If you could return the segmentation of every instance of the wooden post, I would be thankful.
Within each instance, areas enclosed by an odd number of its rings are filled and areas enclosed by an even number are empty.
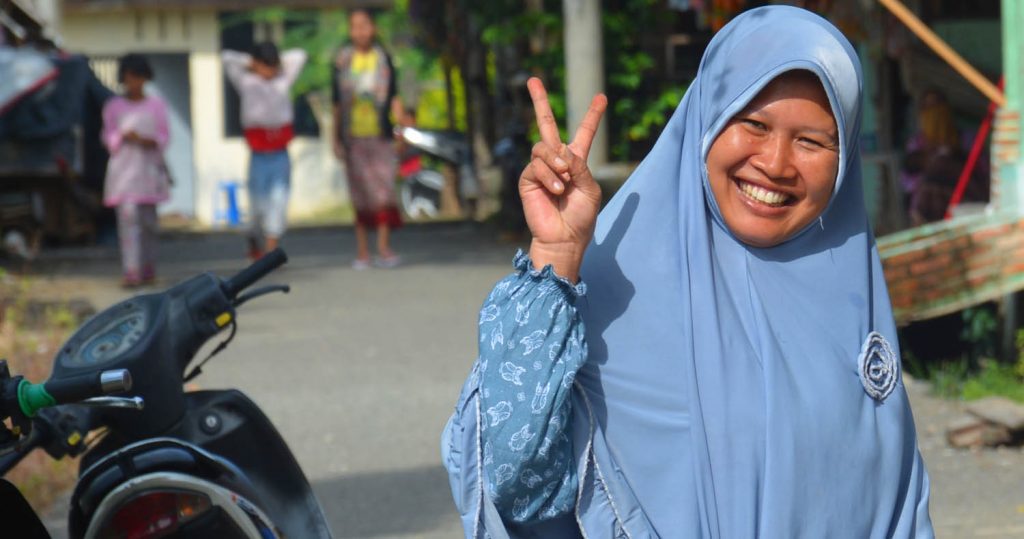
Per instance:
[[[997,112],[991,140],[991,152],[992,174],[990,206],[1005,211],[1024,213],[1024,205],[1021,200],[1020,177],[1020,160],[1024,150],[1024,137],[1021,137],[1022,83],[1021,71],[1024,66],[1024,41],[1020,33],[1021,24],[1024,23],[1024,9],[1019,0],[1003,0],[1001,13],[1004,89],[1006,101]]]
[[[1024,148],[1024,137],[1020,137],[1021,85],[1021,75],[1024,41],[1020,35],[1020,25],[1024,18],[1024,11],[1018,0],[1002,0],[1001,8],[1003,68],[1005,100],[997,118],[996,129],[1000,134],[993,134],[992,149],[992,172],[993,201],[1004,209],[1021,213],[1024,206],[1020,199],[1020,157]],[[1003,325],[1000,351],[1003,358],[1009,360],[1016,359],[1019,353],[1016,346],[1018,294],[1010,293],[1003,297],[1000,303]]]
[[[1001,106],[1005,106],[1006,102],[1004,95],[995,85],[980,73],[949,46],[898,0],[878,0],[882,5],[888,9],[919,38],[955,70],[990,100]]]

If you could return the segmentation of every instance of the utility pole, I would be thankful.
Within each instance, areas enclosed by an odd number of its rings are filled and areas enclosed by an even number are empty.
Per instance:
[[[568,129],[570,139],[587,111],[594,95],[604,92],[603,38],[601,20],[601,0],[563,0],[564,27]],[[589,156],[589,162],[592,167],[605,164],[608,160],[608,150],[606,120],[603,120],[593,142]]]

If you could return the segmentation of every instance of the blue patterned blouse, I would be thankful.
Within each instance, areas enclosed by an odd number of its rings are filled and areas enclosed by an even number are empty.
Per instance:
[[[483,444],[483,466],[490,497],[504,520],[523,523],[546,520],[571,512],[576,502],[577,480],[567,422],[572,416],[570,394],[575,376],[587,357],[583,323],[574,304],[586,292],[584,283],[575,285],[555,275],[550,265],[539,271],[535,270],[528,256],[520,250],[514,260],[515,272],[498,283],[482,307],[479,320],[480,354],[481,435]]]

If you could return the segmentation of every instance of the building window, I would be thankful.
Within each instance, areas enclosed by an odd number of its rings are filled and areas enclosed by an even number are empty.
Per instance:
[[[256,24],[245,18],[244,12],[225,12],[219,14],[220,36],[220,48],[248,52],[257,41],[270,40],[280,44],[284,28],[280,25],[260,22]],[[240,99],[227,77],[222,72],[224,93],[224,137],[241,137],[243,133],[240,122]],[[297,136],[319,137],[320,131],[316,118],[304,94],[295,98],[293,102],[294,112],[293,128]]]

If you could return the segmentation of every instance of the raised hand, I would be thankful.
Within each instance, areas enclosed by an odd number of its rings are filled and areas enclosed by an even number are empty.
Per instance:
[[[562,143],[543,83],[537,78],[531,78],[527,83],[533,103],[541,139],[533,148],[531,161],[521,174],[519,185],[525,216],[533,237],[530,250],[530,255],[537,269],[552,263],[557,274],[576,282],[584,251],[592,238],[601,200],[601,191],[586,162],[593,139],[607,105],[607,98],[602,94],[595,96],[572,141],[567,145]]]

